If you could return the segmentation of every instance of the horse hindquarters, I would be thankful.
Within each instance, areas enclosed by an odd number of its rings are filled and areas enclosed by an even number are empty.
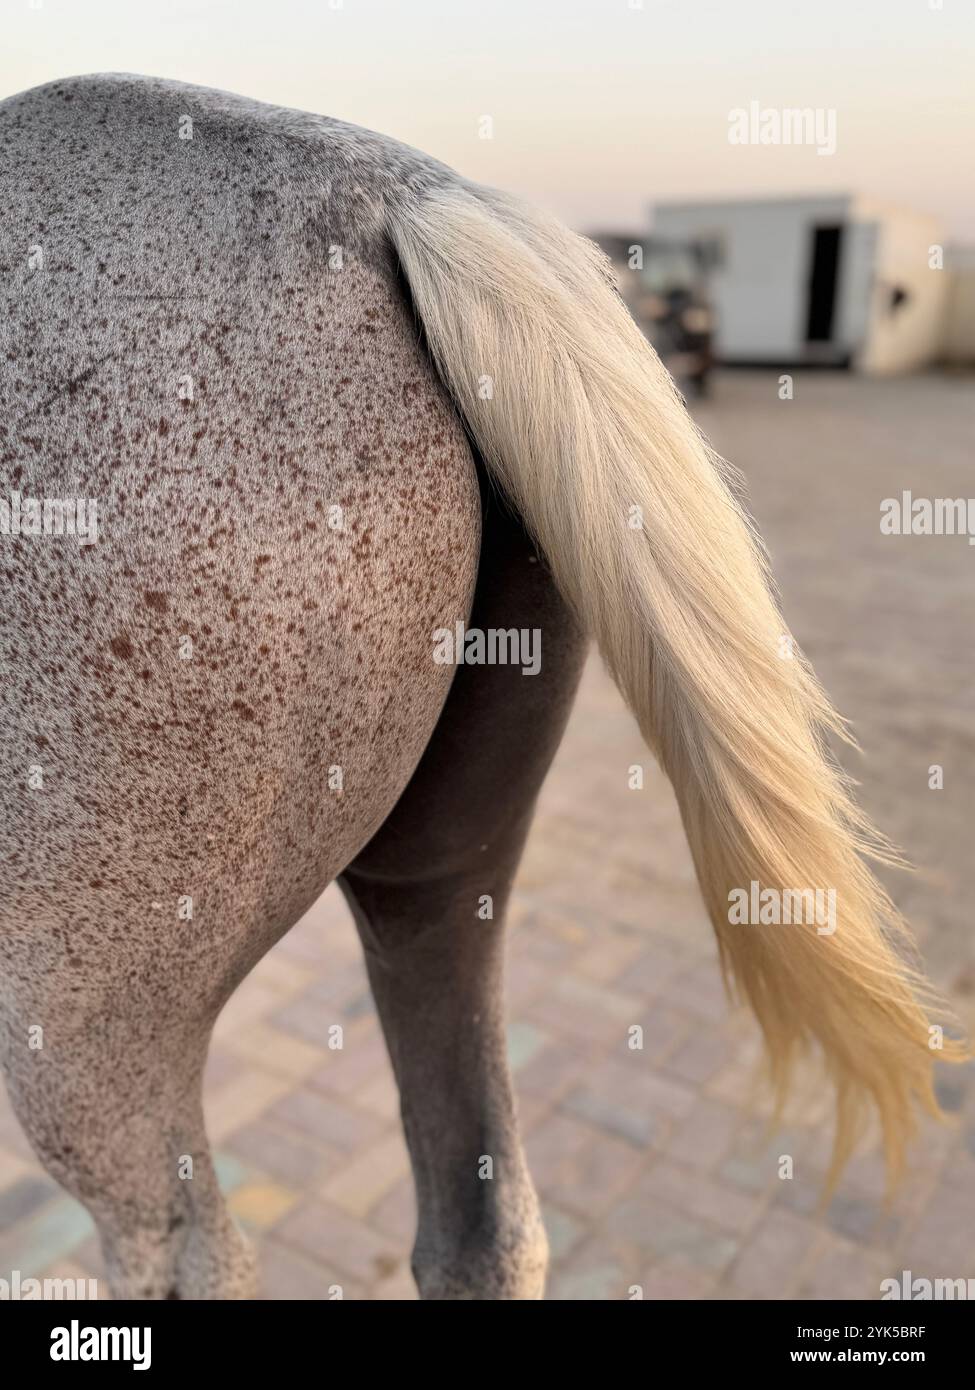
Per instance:
[[[218,1194],[203,1125],[199,1086],[213,1020],[237,984],[374,834],[407,782],[438,718],[453,671],[432,661],[432,630],[467,619],[479,542],[479,501],[471,453],[443,390],[423,354],[388,259],[358,247],[340,216],[325,230],[285,205],[308,162],[292,141],[262,163],[268,140],[249,114],[232,123],[204,93],[172,95],[135,82],[94,79],[24,94],[4,127],[0,261],[15,267],[0,314],[2,495],[98,499],[98,540],[84,547],[72,536],[4,537],[0,741],[5,804],[0,830],[0,1016],[4,1066],[14,1106],[40,1159],[95,1215],[115,1291],[136,1296],[232,1296],[252,1289],[253,1268]],[[181,148],[174,133],[187,100],[196,114],[196,145]],[[20,248],[35,244],[41,226],[45,259],[30,270]],[[329,266],[326,231],[346,247],[341,266]],[[125,177],[125,216],[111,194]],[[73,97],[68,127],[59,90]]]

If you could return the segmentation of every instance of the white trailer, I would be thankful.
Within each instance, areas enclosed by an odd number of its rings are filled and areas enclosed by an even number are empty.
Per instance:
[[[944,333],[946,280],[940,226],[930,217],[849,195],[786,198],[656,204],[652,231],[664,238],[704,245],[711,267],[710,289],[716,317],[715,353],[721,362],[784,365],[849,364],[871,374],[904,372],[924,365],[938,357]]]

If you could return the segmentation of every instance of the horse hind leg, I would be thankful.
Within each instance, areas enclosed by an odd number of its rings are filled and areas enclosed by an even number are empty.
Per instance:
[[[16,1008],[6,1059],[8,1087],[14,1108],[35,1151],[53,1177],[89,1208],[100,1236],[110,1287],[115,1298],[132,1299],[253,1297],[257,1291],[254,1255],[228,1212],[218,1186],[203,1125],[200,1079],[209,1035],[209,1023],[186,1036],[158,1026],[162,1019],[119,1017],[111,1026],[67,1030],[58,1021],[65,996],[56,994],[49,1009],[35,999],[28,1012],[31,1022],[44,1021],[43,1047],[33,1052],[27,1047],[27,1010]]]
[[[531,819],[535,798],[563,730],[585,648],[567,612],[517,524],[497,514],[487,519],[471,627],[537,628],[543,639],[539,674],[527,677],[518,666],[460,666],[436,731],[411,782],[387,822],[339,879],[353,909],[398,1086],[417,1195],[418,1227],[413,1256],[414,1275],[423,1299],[523,1299],[543,1296],[548,1245],[517,1132],[515,1105],[507,1062],[502,991],[505,907]],[[490,899],[493,916],[482,920],[478,908]]]

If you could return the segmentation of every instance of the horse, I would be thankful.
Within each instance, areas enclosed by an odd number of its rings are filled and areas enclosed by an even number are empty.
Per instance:
[[[0,102],[3,535],[0,1004],[3,1065],[12,1104],[41,1163],[94,1217],[116,1298],[248,1298],[257,1290],[255,1256],[223,1204],[204,1128],[200,1082],[214,1020],[241,980],[335,879],[352,907],[400,1098],[419,1212],[411,1266],[422,1299],[534,1299],[543,1296],[548,1246],[518,1133],[503,1030],[504,912],[540,788],[567,719],[588,643],[593,638],[675,791],[725,974],[758,1018],[779,1098],[801,1053],[816,1048],[837,1091],[836,1173],[872,1104],[895,1174],[919,1109],[934,1110],[932,1000],[895,907],[867,864],[898,856],[858,809],[828,738],[850,736],[786,628],[738,475],[712,452],[622,301],[603,253],[553,218],[389,138],[331,119],[167,80],[112,73],[59,80]],[[731,920],[729,900],[750,890],[835,892],[837,929]],[[519,662],[498,642],[492,660],[444,656],[443,634],[534,634],[538,660]],[[950,1038],[938,1056],[964,1055]]]

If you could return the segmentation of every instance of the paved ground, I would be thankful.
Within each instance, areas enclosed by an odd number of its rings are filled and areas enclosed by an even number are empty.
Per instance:
[[[882,1209],[879,1160],[868,1143],[825,1215],[814,1210],[828,1147],[828,1098],[814,1076],[803,1087],[785,1129],[768,1138],[751,1084],[756,1042],[749,1021],[728,1013],[672,794],[655,771],[641,793],[627,790],[626,769],[645,758],[635,728],[601,669],[593,662],[542,802],[513,905],[510,959],[511,1049],[531,1163],[544,1203],[554,1253],[551,1298],[622,1299],[636,1282],[648,1298],[878,1297],[881,1277],[907,1269],[929,1276],[975,1278],[975,1071],[946,1072],[940,1091],[956,1127],[924,1130],[909,1178],[891,1210]],[[883,384],[836,376],[798,377],[795,401],[779,401],[775,374],[726,375],[700,417],[718,447],[746,472],[756,513],[770,545],[791,624],[870,756],[855,767],[867,806],[925,872],[892,886],[917,926],[929,968],[971,1026],[975,1023],[971,839],[975,793],[975,662],[971,634],[975,552],[962,538],[882,537],[879,501],[910,487],[916,496],[967,496],[975,420],[970,382],[933,377]],[[339,896],[330,891],[252,975],[221,1017],[207,1080],[207,1121],[233,1207],[260,1243],[267,1298],[324,1298],[337,1283],[349,1298],[410,1298],[411,1190],[393,1088],[351,925]],[[0,1105],[0,1274],[97,1274],[101,1261],[86,1214],[43,1176],[6,1109]],[[345,1051],[326,1049],[327,1026],[345,1024]],[[643,1025],[644,1051],[627,1050],[628,1028]],[[928,767],[944,767],[944,790],[928,790]],[[794,1156],[795,1178],[778,1177],[781,1154]]]

